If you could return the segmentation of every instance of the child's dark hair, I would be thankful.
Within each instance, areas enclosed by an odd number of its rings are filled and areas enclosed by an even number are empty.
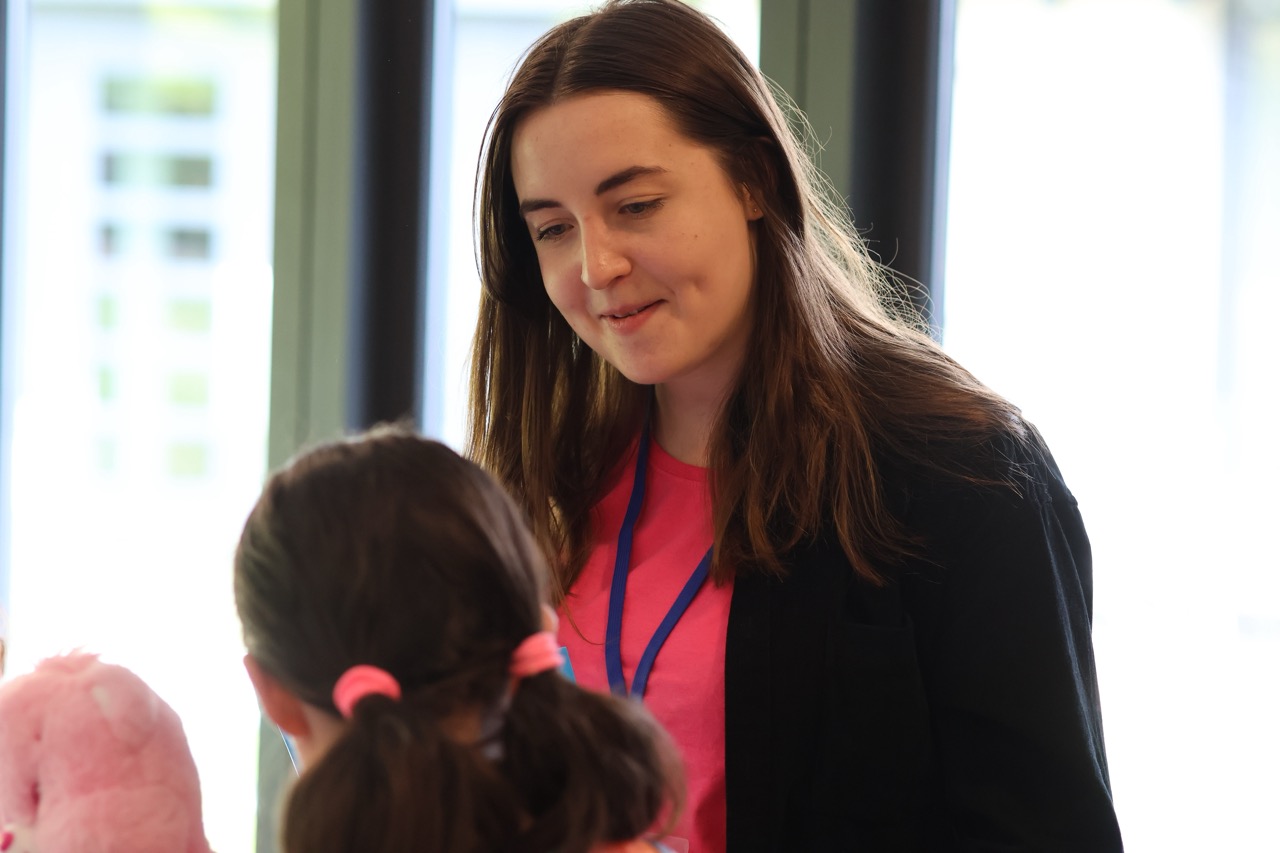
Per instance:
[[[372,665],[392,674],[404,691],[400,700],[372,694],[357,701],[345,731],[320,760],[303,774],[290,794],[282,829],[285,853],[424,851],[586,851],[599,844],[635,839],[678,810],[682,796],[675,748],[639,704],[585,691],[552,670],[525,678],[512,687],[509,665],[514,649],[540,629],[548,574],[542,556],[511,500],[486,473],[445,446],[396,427],[382,427],[353,439],[327,444],[305,453],[271,477],[246,523],[235,557],[235,596],[248,651],[262,668],[302,701],[335,714],[333,685],[351,666]],[[478,733],[459,730],[458,719],[478,720]]]

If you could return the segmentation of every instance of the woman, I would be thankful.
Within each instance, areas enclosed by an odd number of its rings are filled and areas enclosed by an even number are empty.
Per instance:
[[[674,0],[619,0],[553,29],[529,49],[491,120],[477,195],[483,295],[473,353],[471,453],[518,497],[556,571],[561,639],[583,684],[641,698],[680,744],[688,778],[688,810],[677,832],[695,850],[1120,850],[1109,789],[1091,644],[1089,545],[1074,500],[1033,426],[890,309],[889,282],[833,206],[762,76],[708,19]]]

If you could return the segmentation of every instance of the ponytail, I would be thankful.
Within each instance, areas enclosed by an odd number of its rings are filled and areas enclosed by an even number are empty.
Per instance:
[[[662,834],[674,824],[684,799],[680,758],[668,736],[639,703],[585,690],[551,671],[520,681],[508,709],[503,733],[504,773],[527,807],[532,820],[520,850],[532,851],[562,850],[566,853],[585,853],[599,844],[629,841],[655,830]]]
[[[371,695],[359,700],[343,732],[318,762],[297,780],[286,803],[281,845],[284,853],[435,853],[586,853],[600,845],[627,841],[674,823],[684,798],[678,757],[672,742],[640,704],[584,690],[550,671],[517,682],[492,758],[486,745],[465,743],[449,735],[438,716],[421,703]]]
[[[479,853],[506,849],[505,841],[518,831],[521,815],[507,784],[478,750],[450,738],[434,715],[420,705],[373,695],[359,701],[344,731],[318,762],[296,781],[285,808],[282,843],[284,853],[349,853],[357,850],[372,853],[420,853],[424,851]]]

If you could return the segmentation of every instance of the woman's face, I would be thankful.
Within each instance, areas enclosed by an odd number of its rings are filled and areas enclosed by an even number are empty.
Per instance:
[[[751,328],[755,269],[752,221],[762,216],[744,187],[734,185],[712,150],[681,135],[657,101],[636,92],[602,91],[572,97],[531,113],[515,128],[511,164],[514,184],[549,297],[581,340],[635,383],[663,385],[716,400],[728,390],[741,366]]]

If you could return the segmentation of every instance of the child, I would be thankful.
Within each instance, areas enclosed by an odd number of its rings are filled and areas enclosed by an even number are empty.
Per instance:
[[[545,604],[547,566],[511,501],[488,475],[444,446],[397,428],[385,427],[304,453],[270,479],[246,523],[235,557],[235,597],[248,653],[245,662],[266,713],[295,742],[303,770],[285,806],[282,847],[288,853],[336,851],[537,851],[660,850],[636,838],[677,812],[682,796],[673,746],[639,704],[588,692],[562,677],[553,616]]]

